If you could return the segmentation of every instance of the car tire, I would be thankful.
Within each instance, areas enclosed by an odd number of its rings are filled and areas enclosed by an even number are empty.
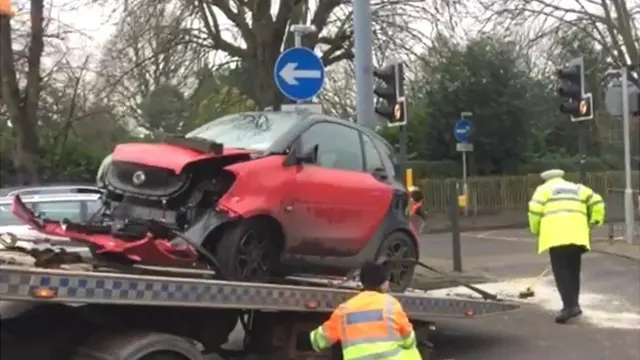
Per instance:
[[[385,265],[389,274],[389,285],[390,291],[398,293],[404,292],[411,284],[415,270],[415,261],[418,260],[418,250],[414,240],[406,233],[399,231],[395,231],[388,235],[381,244],[376,257],[377,260],[383,259],[388,260]],[[393,262],[393,260],[400,260],[403,262]]]
[[[215,257],[225,276],[230,280],[255,282],[268,281],[274,273],[274,270],[280,256],[282,242],[274,237],[277,232],[273,231],[272,226],[266,221],[258,218],[241,220],[227,229],[216,246]]]

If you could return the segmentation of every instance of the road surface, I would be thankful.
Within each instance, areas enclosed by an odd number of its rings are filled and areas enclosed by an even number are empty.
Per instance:
[[[558,325],[552,322],[554,313],[561,305],[551,277],[544,277],[535,289],[536,296],[526,301],[528,305],[523,310],[504,316],[466,321],[439,322],[441,332],[434,340],[440,358],[462,360],[492,360],[502,358],[515,358],[525,360],[558,358],[567,359],[597,359],[640,360],[640,261],[594,253],[584,256],[583,267],[583,289],[581,299],[584,314],[580,320],[568,325]],[[535,240],[524,230],[497,230],[468,233],[462,235],[463,266],[466,270],[483,273],[494,278],[494,282],[478,285],[485,289],[499,294],[506,298],[515,299],[517,294],[531,283],[531,277],[541,272],[548,263],[547,255],[536,256]],[[443,267],[451,266],[451,234],[425,235],[421,241],[422,258]],[[453,288],[431,291],[435,295],[441,294],[474,295],[464,289]]]

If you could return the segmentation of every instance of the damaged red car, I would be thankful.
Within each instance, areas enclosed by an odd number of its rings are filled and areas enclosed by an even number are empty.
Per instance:
[[[104,211],[89,223],[55,222],[40,218],[31,212],[15,197],[13,212],[39,231],[52,235],[68,237],[89,244],[95,256],[120,263],[180,268],[205,267],[220,272],[225,279],[247,281],[265,281],[295,274],[331,275],[344,276],[367,260],[382,258],[404,260],[389,263],[392,291],[402,291],[409,286],[414,272],[414,261],[419,258],[417,240],[406,213],[408,193],[397,175],[397,167],[391,146],[376,133],[353,123],[318,114],[287,112],[252,112],[229,115],[215,120],[183,136],[165,136],[158,143],[130,143],[118,145],[98,173],[99,183],[105,188]]]

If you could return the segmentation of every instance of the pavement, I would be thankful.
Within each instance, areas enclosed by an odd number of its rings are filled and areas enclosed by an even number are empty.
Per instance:
[[[439,359],[479,360],[516,357],[523,360],[549,358],[578,359],[640,360],[640,255],[639,246],[626,244],[622,241],[608,242],[605,229],[595,230],[593,244],[595,251],[584,255],[583,263],[581,304],[584,312],[583,316],[570,324],[560,325],[553,323],[554,312],[559,309],[560,303],[551,275],[543,276],[534,288],[535,297],[525,300],[517,300],[517,294],[532,284],[548,264],[548,255],[537,255],[535,239],[524,229],[501,229],[466,232],[461,237],[464,272],[485,278],[477,285],[508,300],[522,301],[524,309],[506,315],[470,320],[438,322],[439,331],[433,338]],[[446,233],[424,235],[420,242],[422,260],[446,270],[452,268],[451,255],[451,235]],[[452,295],[474,297],[478,296],[460,286],[428,291],[432,296]]]

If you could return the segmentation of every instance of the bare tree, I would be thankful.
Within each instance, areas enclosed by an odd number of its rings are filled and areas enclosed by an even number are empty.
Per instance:
[[[99,72],[99,96],[117,105],[122,114],[139,125],[144,125],[139,106],[142,101],[158,86],[168,84],[182,88],[195,85],[194,75],[197,69],[208,61],[208,49],[202,49],[196,44],[189,42],[187,30],[190,20],[186,9],[174,1],[168,0],[159,1],[134,1],[126,2],[116,26],[116,31],[104,47]]]
[[[579,31],[593,40],[602,50],[606,56],[603,60],[613,66],[620,66],[640,62],[640,3],[626,0],[578,0],[565,2],[550,0],[478,0],[478,2],[487,13],[484,20],[487,24],[504,29],[530,29],[532,43],[547,40],[570,31]],[[635,76],[633,80],[636,84],[640,84],[639,79]]]
[[[276,90],[272,73],[274,63],[282,49],[292,45],[288,30],[289,24],[308,23],[315,27],[317,32],[304,37],[302,45],[313,48],[318,48],[322,53],[321,57],[326,67],[344,60],[353,59],[352,0],[283,0],[279,1],[265,0],[184,0],[194,9],[194,13],[200,20],[200,24],[192,29],[194,40],[212,49],[224,52],[231,58],[238,60],[243,71],[247,74],[246,81],[252,85],[244,87],[251,91],[246,94],[261,107],[281,104],[282,99]],[[441,11],[431,2],[416,0],[381,0],[373,2],[374,36],[377,43],[393,44],[398,51],[413,51],[426,39],[425,29],[437,23]]]

